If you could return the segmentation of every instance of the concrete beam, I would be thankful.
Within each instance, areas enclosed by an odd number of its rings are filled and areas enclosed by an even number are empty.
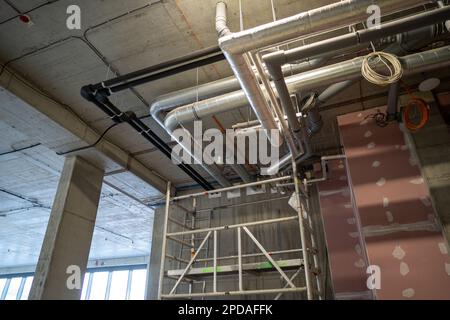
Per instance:
[[[78,157],[68,157],[65,162],[58,186],[36,270],[30,294],[30,300],[52,299],[79,300],[81,296],[82,282],[87,265],[101,191],[104,172],[86,161]],[[77,266],[81,272],[79,276],[80,288],[68,288],[68,277],[71,275],[67,273],[69,266]]]
[[[100,134],[86,123],[67,106],[61,104],[48,96],[26,80],[16,74],[12,73],[9,69],[5,69],[0,77],[0,90],[4,91],[0,96],[0,111],[5,114],[17,112],[19,106],[24,111],[23,116],[29,118],[32,111],[27,111],[33,108],[50,120],[55,123],[57,128],[52,124],[47,127],[54,131],[50,134],[44,133],[46,140],[41,142],[48,147],[54,149],[59,145],[61,147],[61,132],[65,138],[65,143],[80,140],[88,144],[93,144],[98,138]],[[83,157],[86,158],[98,166],[106,169],[107,165],[106,162],[111,160],[115,163],[121,167],[113,169],[116,170],[121,168],[129,171],[144,181],[151,185],[161,193],[165,193],[166,180],[158,173],[147,167],[127,152],[109,141],[102,139],[95,147],[95,152],[91,151],[83,153]],[[39,128],[28,128],[28,131],[35,130],[27,133],[32,139],[43,134],[47,126],[42,126]],[[18,115],[14,115],[17,119]]]

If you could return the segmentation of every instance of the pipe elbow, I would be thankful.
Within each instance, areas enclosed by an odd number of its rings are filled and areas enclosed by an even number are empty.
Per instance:
[[[220,38],[229,34],[231,34],[231,32],[227,25],[227,13],[226,15],[227,6],[225,2],[221,1],[218,1],[216,5],[216,20],[215,25],[219,38]]]
[[[159,100],[155,100],[151,105],[149,110],[150,114],[154,120],[158,121],[160,117],[160,114],[162,110],[162,107]]]
[[[172,133],[179,124],[178,118],[177,115],[176,110],[173,111],[168,113],[164,120],[164,126],[168,132]]]

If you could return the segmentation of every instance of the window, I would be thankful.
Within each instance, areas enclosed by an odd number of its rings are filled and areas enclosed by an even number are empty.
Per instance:
[[[146,270],[144,265],[138,266],[101,268],[101,270],[89,269],[84,278],[81,296],[81,300],[141,300],[145,299],[146,275]],[[33,276],[28,274],[0,278],[0,300],[27,300],[32,286]]]
[[[121,271],[114,271],[112,274],[110,289],[109,296],[109,300],[122,300],[126,299],[127,293],[128,282],[130,271],[128,270],[125,270]]]
[[[129,299],[132,300],[144,300],[145,298],[145,294],[146,274],[146,270],[133,270],[132,273],[131,287]]]
[[[2,298],[3,290],[5,287],[7,280],[6,278],[0,278],[0,299]]]
[[[105,300],[107,287],[108,285],[108,278],[109,272],[95,272],[94,274],[93,272],[93,277],[90,294],[89,296],[89,300]]]
[[[20,299],[21,300],[27,300],[29,295],[33,279],[33,278],[34,277],[30,276],[26,278],[25,277],[23,289]]]
[[[16,278],[12,278],[9,284],[8,289],[5,296],[4,300],[16,300],[21,286],[22,280],[22,278],[18,277],[14,277]]]
[[[87,293],[88,289],[88,285],[90,278],[90,273],[86,272],[84,277],[82,290],[81,299],[82,300],[86,300]]]

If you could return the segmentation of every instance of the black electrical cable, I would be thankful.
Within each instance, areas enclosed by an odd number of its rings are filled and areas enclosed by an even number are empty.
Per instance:
[[[365,117],[365,119],[371,118],[374,119],[376,124],[380,127],[386,127],[392,120],[391,121],[389,120],[387,112],[385,113],[381,112],[378,108],[375,113],[370,114]]]
[[[13,150],[2,153],[0,153],[0,157],[1,156],[14,153],[17,152],[25,150],[36,147],[36,146],[40,146],[41,144],[42,143],[38,143],[25,147],[17,149],[13,149]]]
[[[92,144],[87,146],[81,147],[67,151],[63,152],[56,152],[57,155],[64,155],[75,152],[84,150],[95,147],[104,137],[110,130],[120,124],[122,123],[114,123],[111,125],[106,129],[104,131],[96,141]]]

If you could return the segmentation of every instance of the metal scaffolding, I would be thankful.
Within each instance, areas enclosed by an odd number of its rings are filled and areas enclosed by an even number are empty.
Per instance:
[[[174,197],[171,196],[171,183],[167,184],[167,189],[164,220],[158,294],[158,299],[183,299],[228,296],[261,295],[274,294],[274,300],[280,299],[284,293],[304,292],[309,300],[323,298],[322,277],[319,261],[319,257],[310,214],[308,213],[309,203],[307,184],[301,184],[294,165],[294,171],[292,176],[286,176],[219,189]],[[195,212],[205,211],[208,209],[197,209],[197,198],[222,194],[239,189],[271,185],[282,182],[291,181],[295,187],[291,205],[296,208],[296,214],[277,218],[216,226],[211,227],[211,213],[209,216],[208,227],[197,229]],[[255,236],[250,229],[268,224],[298,224],[300,242],[298,248],[283,249],[268,251]],[[243,279],[243,274],[249,273],[263,276],[277,271],[281,277],[280,287],[276,288],[248,289],[244,288]],[[219,232],[233,232],[237,240],[237,251],[234,255],[218,256]],[[226,291],[218,289],[218,279],[222,276],[233,276],[237,289]],[[249,253],[243,253],[243,239],[246,235],[251,240],[252,246],[258,248],[259,252]],[[175,206],[185,213],[183,222],[171,216],[171,206]],[[268,199],[229,205],[230,207],[243,206],[272,201],[274,199]],[[176,202],[187,199],[192,199],[193,211],[181,206]],[[168,252],[168,242],[177,243],[180,247],[178,255],[174,252]],[[171,260],[179,265],[177,269],[166,268],[167,260]],[[206,278],[212,279],[212,290],[206,291]],[[201,292],[194,292],[193,284],[203,283]],[[182,283],[188,284],[188,292],[179,292],[179,288]],[[249,262],[248,258],[264,258],[268,261]],[[182,229],[173,233],[169,227],[171,224]],[[300,279],[303,274],[302,285],[294,284],[296,278]],[[212,241],[212,257],[209,248],[209,241]],[[276,200],[286,200],[290,197],[278,197]],[[189,254],[184,254],[187,247]],[[289,277],[287,272],[294,272]],[[200,258],[200,252],[205,256]],[[229,260],[233,263],[224,263]]]

